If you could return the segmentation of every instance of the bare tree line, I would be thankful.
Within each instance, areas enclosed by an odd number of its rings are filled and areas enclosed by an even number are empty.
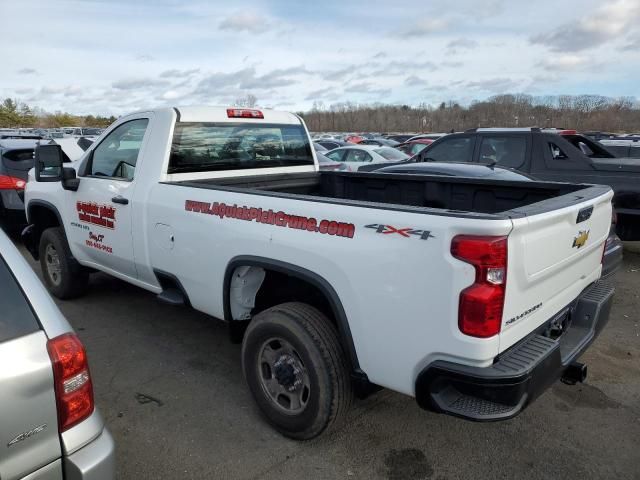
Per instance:
[[[326,108],[321,102],[315,102],[311,111],[302,114],[310,131],[359,131],[382,132],[438,132],[459,131],[479,127],[551,127],[617,132],[640,132],[640,105],[635,98],[625,97],[616,98],[594,95],[572,96],[568,95],[539,97],[522,94],[507,94],[494,96],[484,101],[474,101],[467,107],[451,101],[432,106],[424,103],[417,106],[376,104],[364,105],[350,102],[333,104]]]

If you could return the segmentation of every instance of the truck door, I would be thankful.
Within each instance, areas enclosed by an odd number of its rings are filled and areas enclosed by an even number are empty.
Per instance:
[[[135,174],[138,161],[142,156],[146,142],[149,118],[137,118],[123,123],[110,132],[91,152],[80,169],[80,182],[77,192],[67,192],[66,217],[71,220],[71,226],[67,229],[67,235],[75,250],[79,251],[81,259],[101,265],[126,276],[136,278],[137,274],[133,252],[132,227],[132,201],[135,184]]]

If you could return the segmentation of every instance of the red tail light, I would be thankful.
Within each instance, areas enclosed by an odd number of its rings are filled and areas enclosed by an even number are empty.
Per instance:
[[[94,401],[92,384],[85,349],[76,335],[70,333],[59,336],[48,341],[47,345],[48,353],[53,365],[54,381],[58,414],[58,426],[60,433],[67,430],[90,416],[94,410]]]
[[[560,135],[576,135],[577,133],[577,131],[576,130],[568,129],[563,129],[565,130],[561,130],[557,133]]]
[[[460,235],[452,239],[451,252],[454,257],[474,266],[476,271],[475,283],[461,292],[459,304],[459,329],[466,335],[483,338],[494,336],[500,332],[504,305],[506,283],[507,261],[507,236],[474,236]]]
[[[9,176],[4,175],[0,175],[0,190],[22,190],[25,188],[26,182],[21,179]]]
[[[231,108],[227,109],[227,118],[251,118],[262,119],[264,118],[263,114],[260,110],[252,109],[238,109]]]

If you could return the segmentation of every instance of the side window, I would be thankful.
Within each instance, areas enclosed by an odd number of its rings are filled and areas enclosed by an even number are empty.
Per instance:
[[[552,158],[555,160],[565,160],[569,158],[555,143],[549,142],[549,146]]]
[[[325,156],[331,159],[331,160],[340,162],[343,161],[343,157],[345,153],[345,150],[339,150],[337,151],[333,151],[326,154]]]
[[[136,119],[123,124],[118,127],[109,134],[95,149],[92,154],[90,175],[98,177],[120,178],[131,181],[134,177],[134,173],[139,153],[148,123],[148,119]]]
[[[345,162],[366,162],[371,160],[370,155],[366,152],[362,150],[350,149],[346,157]]]
[[[472,137],[464,137],[460,138],[452,138],[443,140],[425,152],[423,152],[425,157],[433,161],[444,162],[471,162],[473,153],[473,141]]]
[[[526,137],[520,136],[481,136],[480,155],[479,162],[484,164],[495,163],[504,167],[515,169],[523,168],[526,158],[526,152],[527,144]]]

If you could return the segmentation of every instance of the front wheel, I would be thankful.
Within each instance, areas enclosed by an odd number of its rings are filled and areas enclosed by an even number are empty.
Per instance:
[[[348,364],[336,330],[328,318],[316,309],[303,303],[291,302],[273,307],[260,313],[251,321],[245,335],[242,347],[242,359],[244,374],[255,401],[266,418],[279,432],[288,437],[303,440],[314,438],[341,420],[350,406],[352,395]]]
[[[59,227],[47,228],[42,234],[39,246],[39,257],[44,281],[49,291],[59,299],[68,299],[77,297],[85,293],[88,286],[89,273],[87,269],[79,264],[71,254],[63,229]]]

